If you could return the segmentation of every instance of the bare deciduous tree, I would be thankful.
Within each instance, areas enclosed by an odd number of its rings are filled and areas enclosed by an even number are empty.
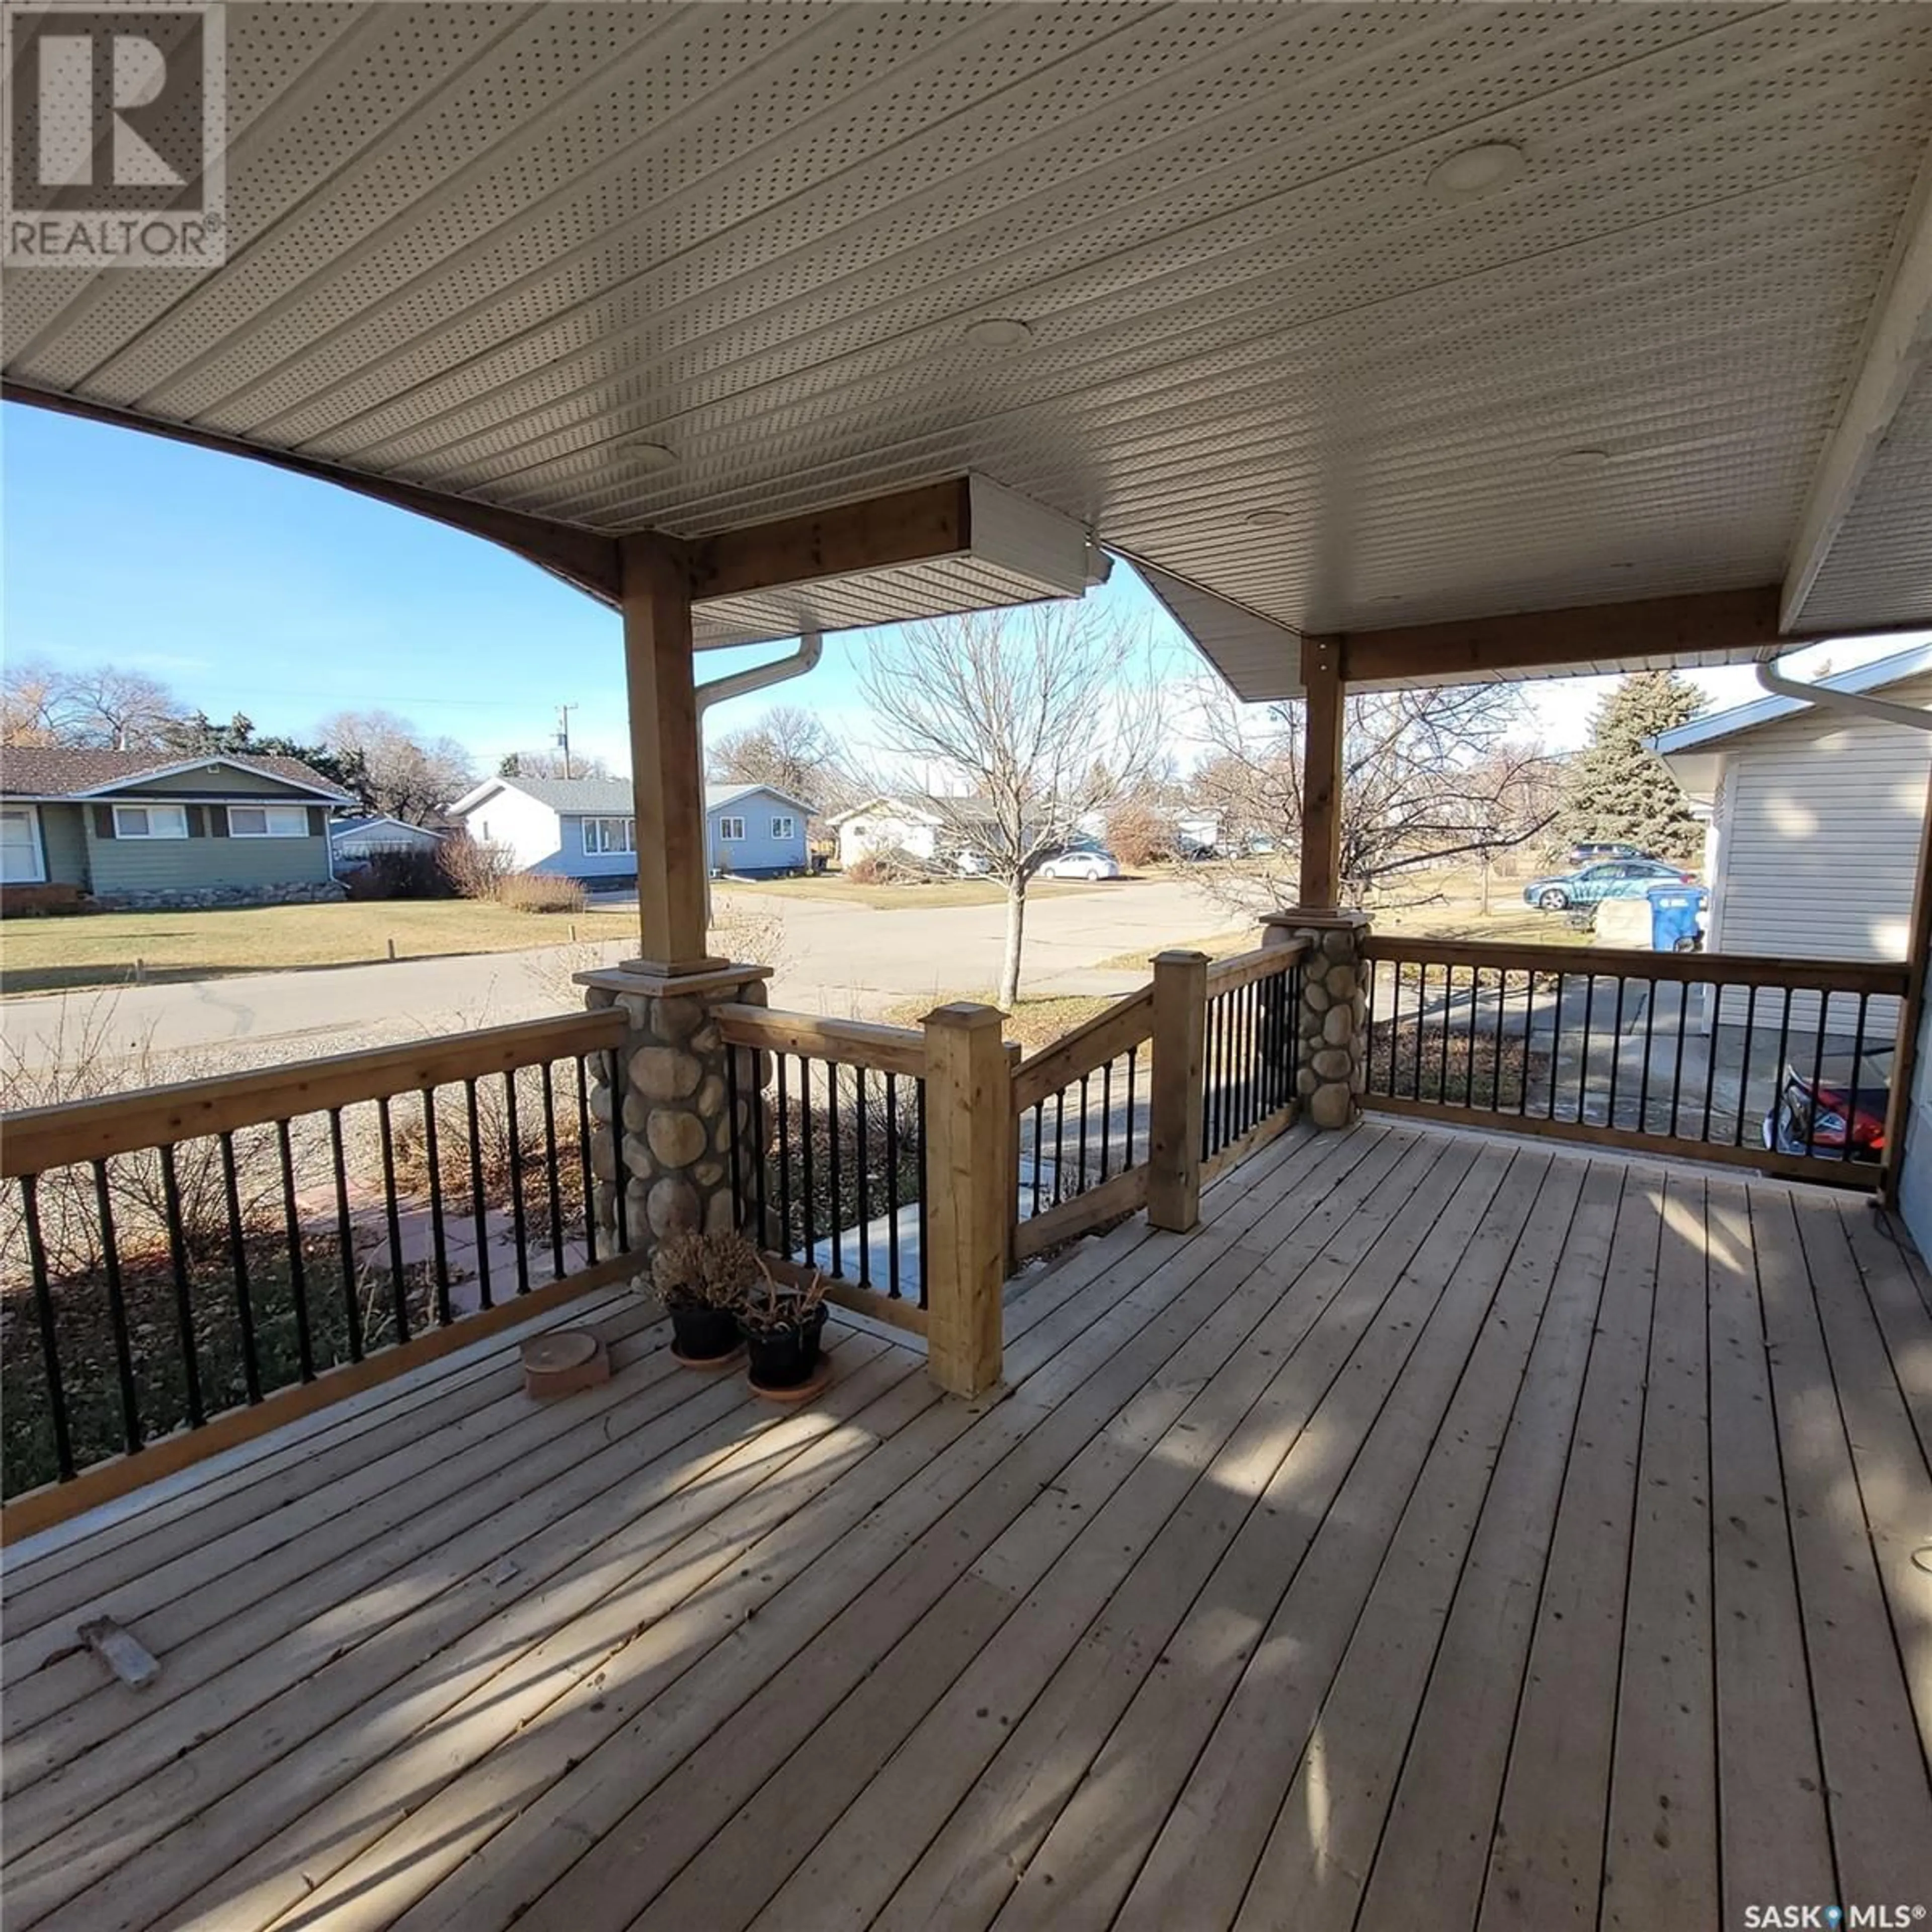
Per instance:
[[[778,705],[766,710],[755,724],[725,734],[708,748],[706,772],[714,782],[766,785],[824,810],[845,789],[844,750],[838,739],[815,712],[797,705]]]
[[[359,758],[365,777],[363,788],[373,809],[406,823],[422,824],[432,819],[473,783],[472,764],[466,748],[449,737],[422,740],[409,722],[383,710],[341,712],[323,721],[316,729],[327,748],[340,756]]]
[[[26,660],[8,666],[4,682],[4,742],[8,745],[131,750],[162,750],[168,748],[170,732],[184,708],[168,687],[143,673],[106,664],[74,670],[57,668],[43,660]]]
[[[560,748],[533,748],[509,753],[500,760],[497,776],[506,778],[608,779],[614,776],[607,760],[598,755],[573,752],[568,755],[567,772],[565,755]]]
[[[970,614],[910,626],[874,645],[862,689],[887,748],[932,775],[928,785],[940,794],[920,800],[940,819],[943,845],[976,853],[986,874],[1004,886],[1007,902],[1006,943],[997,1001],[1010,1011],[1018,1000],[1028,886],[1042,860],[1078,835],[1083,821],[1136,788],[1156,761],[1160,713],[1153,686],[1142,677],[1145,644],[1092,604],[1057,602],[1014,611]]]
[[[1357,902],[1424,868],[1461,858],[1480,861],[1538,836],[1554,816],[1553,760],[1520,735],[1529,722],[1520,694],[1513,686],[1470,686],[1351,694],[1346,700],[1340,811],[1341,875],[1344,890]],[[1243,706],[1218,682],[1201,694],[1210,752],[1196,775],[1196,796],[1220,812],[1232,842],[1260,838],[1273,848],[1257,883],[1276,904],[1292,903],[1302,823],[1303,705],[1296,701],[1256,710]]]

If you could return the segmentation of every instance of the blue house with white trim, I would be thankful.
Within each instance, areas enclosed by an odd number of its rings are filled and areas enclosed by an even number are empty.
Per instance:
[[[635,878],[635,830],[632,791],[628,779],[596,778],[563,779],[498,776],[484,781],[449,808],[452,814],[478,842],[507,848],[519,870],[573,878],[590,885],[616,884]],[[707,859],[712,872],[744,877],[771,877],[806,870],[808,803],[764,786],[724,784],[706,788]]]

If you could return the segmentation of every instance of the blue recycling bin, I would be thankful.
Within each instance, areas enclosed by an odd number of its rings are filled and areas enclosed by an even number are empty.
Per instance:
[[[1662,886],[1650,888],[1646,894],[1652,910],[1652,949],[1661,952],[1695,950],[1700,943],[1700,917],[1708,902],[1708,891],[1701,886]]]

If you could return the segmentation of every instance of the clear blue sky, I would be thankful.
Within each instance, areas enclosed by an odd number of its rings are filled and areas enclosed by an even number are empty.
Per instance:
[[[507,750],[548,744],[558,704],[573,704],[572,742],[623,770],[628,764],[619,621],[611,612],[505,551],[351,493],[249,462],[15,404],[0,409],[6,652],[76,667],[110,661],[146,671],[216,718],[244,711],[262,730],[304,737],[330,712],[380,706],[466,744],[486,770]],[[866,638],[857,633],[828,639],[824,663],[808,679],[718,707],[710,718],[714,734],[748,722],[774,700],[808,702],[848,740],[866,737],[857,684]],[[1159,668],[1177,679],[1198,676],[1201,662],[1130,571],[1120,568],[1100,596],[1150,632]],[[1532,688],[1544,736],[1557,748],[1580,742],[1600,680],[1561,680]],[[1736,668],[1705,679],[1715,703],[1741,702],[1752,694],[1748,672]],[[778,645],[705,656],[709,676],[784,650]],[[1874,650],[1830,646],[1840,667]]]

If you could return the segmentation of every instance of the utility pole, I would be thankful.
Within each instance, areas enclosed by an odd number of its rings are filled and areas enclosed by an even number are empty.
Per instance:
[[[571,712],[580,706],[572,704],[563,704],[557,706],[558,729],[555,741],[562,756],[563,778],[568,781],[572,777],[568,718]]]

